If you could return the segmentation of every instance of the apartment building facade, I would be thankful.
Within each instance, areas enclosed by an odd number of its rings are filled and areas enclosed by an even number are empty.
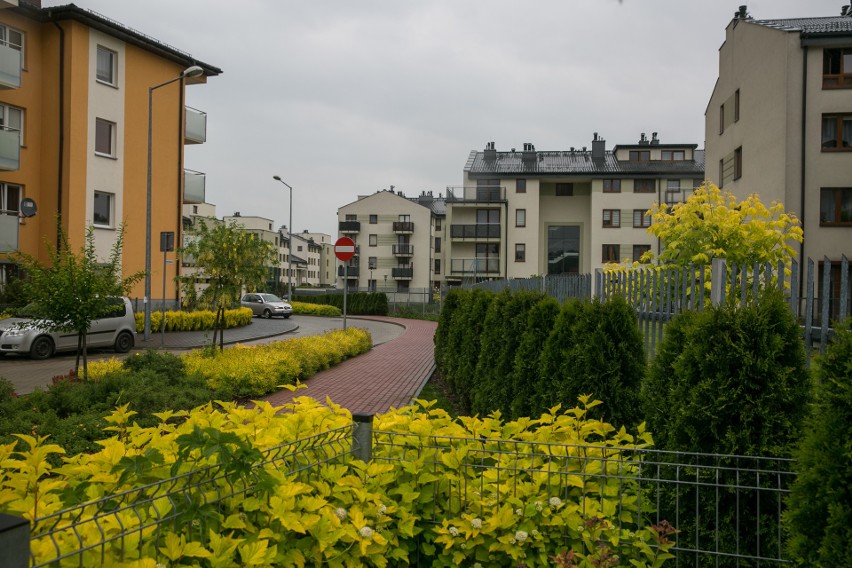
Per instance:
[[[46,243],[57,244],[57,217],[73,249],[81,247],[87,227],[93,226],[97,253],[106,255],[115,241],[118,227],[124,226],[124,273],[144,271],[146,255],[149,92],[152,96],[151,231],[153,252],[151,280],[161,282],[164,268],[155,258],[161,232],[174,232],[176,244],[182,241],[182,205],[204,202],[204,174],[184,168],[184,145],[206,141],[206,114],[186,106],[185,87],[221,73],[220,69],[200,61],[190,55],[90,11],[70,5],[42,9],[38,0],[3,1],[0,11],[0,285],[17,271],[9,255],[21,251],[46,260]],[[166,298],[176,299],[179,293],[174,283],[179,264],[165,264]],[[201,67],[200,76],[188,77],[184,71],[193,66]],[[145,292],[141,281],[130,294],[141,298]],[[38,213],[30,216],[34,203]]]
[[[654,202],[678,203],[684,200],[704,181],[704,152],[694,144],[662,144],[655,132],[649,140],[644,133],[636,144],[616,145],[612,150],[606,150],[606,142],[596,134],[591,146],[560,151],[537,151],[532,143],[525,143],[522,150],[498,151],[491,141],[483,151],[471,151],[464,169],[462,186],[448,188],[446,196],[446,225],[448,229],[445,249],[446,283],[456,285],[467,279],[527,278],[531,276],[590,272],[607,264],[638,260],[647,249],[659,253],[659,243],[646,232],[651,220],[647,212]]]
[[[345,264],[338,262],[337,277],[338,287],[343,287],[345,278],[348,289],[372,290],[393,293],[408,293],[417,290],[425,302],[431,297],[430,291],[441,284],[443,275],[442,230],[445,208],[443,199],[440,195],[436,198],[430,193],[424,192],[418,197],[409,198],[392,188],[362,197],[338,209],[338,230],[340,236],[349,236],[356,244],[356,255]]]
[[[318,275],[318,286],[324,288],[333,287],[336,282],[336,276],[335,272],[336,260],[334,253],[334,245],[331,235],[305,230],[301,234],[302,237],[311,241],[319,248],[319,257],[317,269]]]
[[[828,259],[839,275],[839,261],[852,242],[852,6],[843,6],[840,15],[789,19],[757,19],[748,14],[747,7],[743,5],[726,28],[726,38],[719,50],[719,76],[705,113],[707,176],[718,185],[742,198],[756,192],[765,203],[777,201],[801,219],[804,235],[799,258]]]

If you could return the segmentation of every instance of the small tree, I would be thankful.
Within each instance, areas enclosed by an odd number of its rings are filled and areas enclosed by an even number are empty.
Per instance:
[[[196,274],[181,277],[181,281],[187,294],[195,297],[194,288],[196,278],[206,278],[210,285],[197,296],[198,305],[206,307],[216,312],[213,343],[216,344],[218,333],[220,349],[223,349],[223,335],[225,324],[225,310],[235,305],[244,290],[253,291],[266,282],[270,266],[276,262],[276,252],[272,244],[258,237],[254,233],[240,229],[234,222],[229,225],[209,223],[199,218],[193,230],[193,239],[177,252],[183,259],[191,259],[197,269]]]
[[[741,202],[732,194],[721,190],[710,182],[706,182],[684,202],[671,207],[666,204],[655,204],[650,211],[653,222],[647,232],[661,239],[663,248],[658,260],[660,264],[682,266],[693,264],[707,264],[714,258],[724,258],[733,263],[774,263],[796,257],[792,242],[802,242],[803,234],[798,219],[792,214],[785,213],[783,205],[775,202],[768,209],[754,193]],[[653,260],[653,253],[645,253],[642,262]]]
[[[94,241],[94,229],[91,225],[86,231],[85,243],[78,254],[71,250],[66,233],[59,225],[59,248],[47,244],[48,263],[43,263],[33,256],[26,253],[16,253],[14,257],[28,275],[23,284],[26,295],[32,302],[32,316],[37,326],[54,331],[72,331],[78,334],[77,360],[75,368],[79,368],[82,356],[83,376],[87,376],[87,348],[86,333],[93,320],[99,319],[115,309],[114,297],[127,295],[132,284],[143,276],[142,272],[122,278],[121,258],[123,245],[123,226],[117,232],[115,241],[107,259],[98,258]]]

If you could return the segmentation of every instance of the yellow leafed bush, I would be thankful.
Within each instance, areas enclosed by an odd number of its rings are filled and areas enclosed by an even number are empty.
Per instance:
[[[114,357],[110,358],[89,362],[87,366],[88,372],[87,379],[93,381],[98,381],[111,374],[122,372],[124,368],[122,361]],[[82,366],[77,370],[77,376],[82,377]]]
[[[169,332],[176,331],[200,331],[212,329],[215,321],[215,314],[211,311],[202,310],[193,312],[179,311],[165,311],[165,330]],[[250,308],[240,308],[225,311],[225,325],[227,329],[248,325],[252,319],[252,313]],[[151,312],[151,328],[156,331],[162,329],[163,311]],[[142,333],[144,329],[144,313],[138,311],[135,315],[137,333]]]
[[[334,306],[319,304],[314,304],[302,302],[291,302],[291,306],[293,307],[293,313],[297,314],[323,316],[330,317],[337,317],[343,315],[340,309]]]

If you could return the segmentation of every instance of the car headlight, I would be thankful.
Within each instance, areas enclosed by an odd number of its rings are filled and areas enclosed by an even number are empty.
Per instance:
[[[23,329],[8,329],[3,334],[9,337],[18,337],[26,335],[30,331]]]

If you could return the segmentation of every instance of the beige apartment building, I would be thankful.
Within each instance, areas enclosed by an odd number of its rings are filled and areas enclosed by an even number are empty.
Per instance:
[[[829,259],[835,273],[839,275],[839,261],[844,253],[848,255],[852,241],[852,8],[844,6],[840,15],[789,19],[759,19],[748,14],[743,5],[726,28],[726,38],[719,50],[719,76],[706,110],[706,153],[708,178],[741,198],[756,192],[765,203],[777,201],[800,218],[805,233],[800,258]]]
[[[537,151],[533,144],[525,143],[522,150],[498,151],[491,141],[483,151],[471,151],[464,169],[463,186],[447,188],[446,211],[445,281],[453,286],[467,279],[525,278],[536,275],[590,273],[606,264],[638,260],[647,249],[659,253],[659,243],[646,232],[651,220],[647,212],[655,202],[677,203],[687,198],[704,180],[704,152],[694,144],[663,144],[654,132],[650,139],[643,133],[637,143],[617,146],[607,151],[605,141],[596,134],[591,146],[558,151]]]
[[[424,191],[419,197],[410,198],[392,189],[360,197],[355,201],[338,209],[339,235],[351,238],[356,244],[356,256],[345,265],[338,261],[338,286],[343,287],[345,273],[348,289],[375,290],[391,293],[404,293],[419,292],[422,300],[427,301],[431,296],[431,290],[440,285],[443,276],[442,225],[444,214],[444,200]]]
[[[325,288],[334,286],[336,281],[335,266],[336,268],[336,259],[334,253],[332,237],[327,234],[305,230],[299,235],[304,239],[311,241],[319,248],[319,256],[317,268],[317,273],[318,281],[317,286]]]

